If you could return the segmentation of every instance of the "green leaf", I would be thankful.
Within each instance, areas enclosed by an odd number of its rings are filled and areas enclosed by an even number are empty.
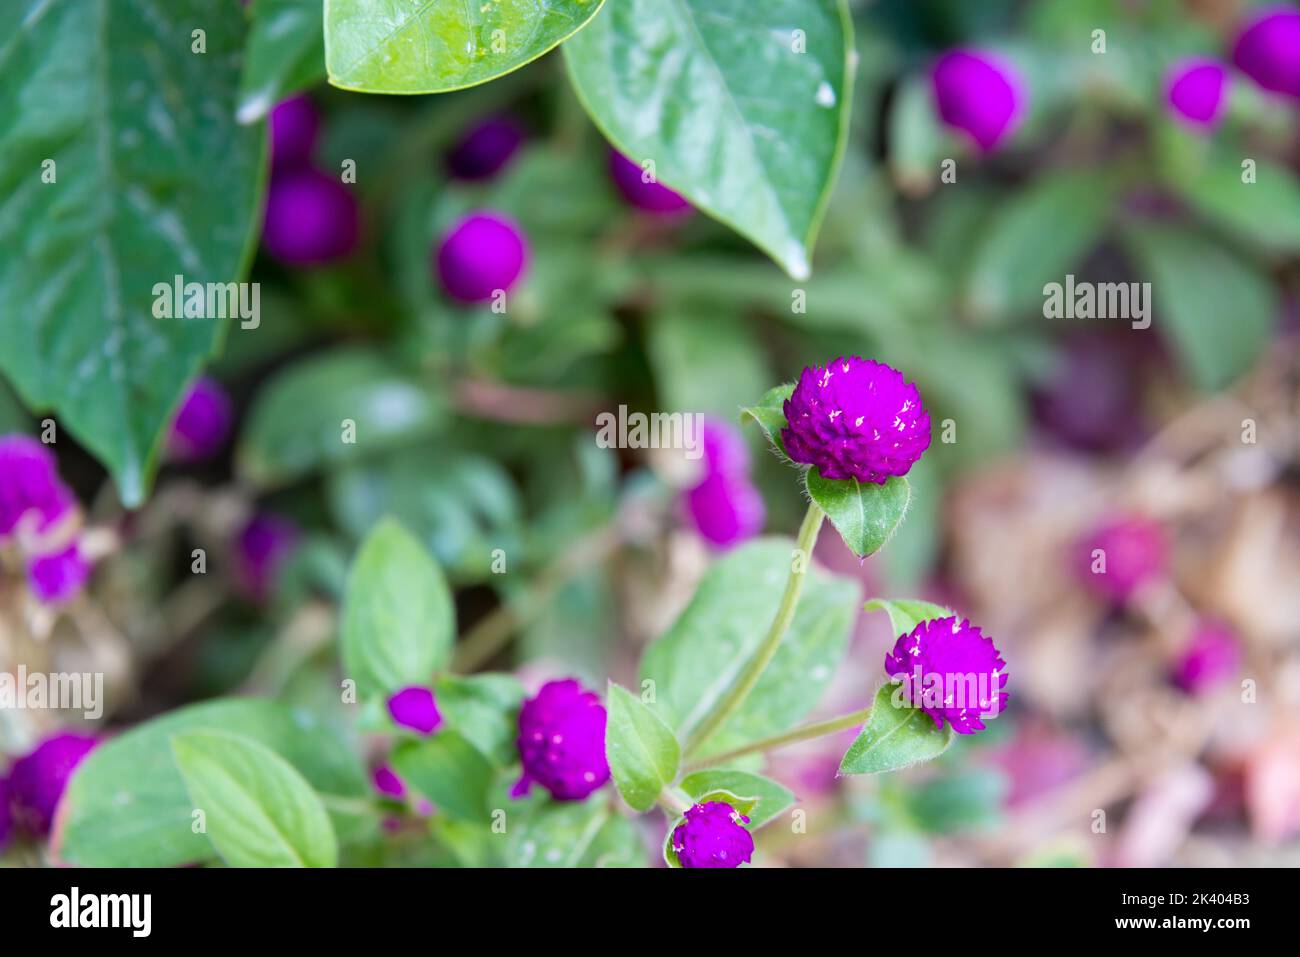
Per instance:
[[[599,11],[604,0],[530,0],[526,2],[467,3],[462,0],[325,0],[325,55],[330,84],[346,89],[374,93],[441,93],[480,84],[510,72],[538,58],[577,32]]]
[[[882,548],[900,524],[908,509],[911,493],[906,477],[891,477],[883,485],[860,483],[857,479],[831,480],[822,478],[813,466],[805,473],[805,485],[811,499],[825,512],[847,546],[859,557],[867,557]]]
[[[640,666],[640,679],[654,681],[657,711],[682,738],[688,737],[733,683],[762,640],[776,612],[795,554],[792,540],[766,537],[743,544],[716,562],[705,575],[690,603],[665,633],[648,648]],[[812,710],[843,659],[858,600],[857,584],[810,567],[793,621],[778,651],[745,702],[709,740],[701,743],[699,756],[705,756],[788,730]]]
[[[775,818],[794,803],[794,793],[779,783],[763,776],[743,771],[723,769],[706,769],[684,776],[679,785],[696,803],[703,803],[714,792],[726,792],[754,803],[743,813],[750,818],[748,829],[756,830]]]
[[[279,100],[312,86],[325,77],[322,0],[256,0],[253,10],[253,21],[246,48],[239,94],[238,119],[240,123],[251,123],[263,118]]]
[[[656,713],[621,686],[610,682],[608,686],[607,707],[606,754],[613,779],[620,794],[634,810],[644,812],[653,807],[663,787],[674,780],[679,766],[680,747],[672,731]]]
[[[203,811],[208,837],[227,864],[234,867],[332,867],[337,864],[338,847],[330,819],[320,799],[295,768],[264,745],[241,735],[212,731],[190,731],[172,738],[172,751],[195,809]]]
[[[876,598],[866,602],[864,607],[866,611],[884,610],[889,616],[893,635],[897,637],[911,632],[921,622],[940,618],[951,617],[954,612],[940,605],[918,600],[893,600]]]
[[[737,396],[754,394],[772,379],[766,354],[753,324],[742,320],[739,316],[719,311],[715,306],[678,306],[667,307],[649,320],[647,348],[653,365],[661,408],[706,413],[730,418],[737,409]]]
[[[193,806],[171,751],[171,738],[193,730],[231,732],[259,742],[286,760],[318,793],[351,798],[366,798],[370,787],[350,748],[350,743],[310,714],[268,700],[222,699],[184,707],[139,725],[99,745],[78,768],[68,785],[54,841],[54,855],[72,865],[91,867],[169,867],[214,859],[214,850],[207,836],[191,831]],[[341,833],[343,823],[336,819],[334,824]]]
[[[742,422],[746,417],[753,419],[759,426],[770,443],[784,461],[790,461],[785,451],[781,438],[781,432],[788,424],[784,411],[784,403],[791,397],[796,383],[788,383],[768,390],[755,405],[742,408],[741,413]]]
[[[1142,278],[1151,283],[1151,300],[1157,309],[1153,324],[1169,342],[1193,383],[1204,390],[1222,388],[1250,369],[1270,340],[1280,307],[1274,287],[1265,271],[1211,240],[1180,227],[1151,226],[1134,228],[1125,233],[1128,247],[1138,263]]]
[[[595,123],[613,144],[636,163],[654,160],[657,179],[759,246],[797,280],[809,276],[811,251],[845,147],[850,107],[852,30],[846,4],[837,0],[671,0],[619,0],[563,47],[572,84]],[[798,52],[793,30],[803,30],[807,49]]]
[[[237,456],[239,472],[256,486],[275,486],[296,480],[325,465],[371,455],[430,436],[442,425],[446,414],[444,399],[376,352],[344,348],[304,359],[279,372],[256,397],[240,440]]]
[[[1292,253],[1300,250],[1300,184],[1293,173],[1283,165],[1256,159],[1256,181],[1251,183],[1243,183],[1240,158],[1226,157],[1181,186],[1181,195],[1205,218],[1260,250],[1273,255]]]
[[[903,703],[896,707],[893,698],[897,685],[887,683],[877,692],[871,712],[863,729],[845,754],[839,769],[839,774],[866,774],[900,770],[916,763],[933,759],[943,753],[952,741],[953,731],[946,722],[941,729],[936,727],[932,718],[921,709]]]
[[[546,800],[535,802],[520,813],[511,813],[506,854],[508,867],[637,867],[649,864],[639,834],[632,820],[611,812],[607,802],[597,797],[581,802],[557,802]]]
[[[498,766],[505,766],[517,760],[516,738],[518,733],[518,712],[525,693],[518,679],[508,674],[485,673],[470,676],[440,675],[433,684],[438,707],[448,727],[458,732]]]
[[[263,131],[236,126],[234,112],[244,18],[237,4],[182,0],[163,4],[61,3],[30,0],[8,5],[0,31],[0,195],[5,197],[0,223],[0,364],[29,408],[51,411],[109,469],[127,506],[139,505],[147,493],[165,429],[187,385],[219,344],[230,322],[224,319],[155,319],[155,285],[182,275],[185,282],[226,283],[243,277],[255,237],[261,195]],[[195,25],[205,29],[206,54],[191,53]]]
[[[359,694],[364,698],[387,695],[403,687],[426,684],[448,663],[455,634],[455,621],[450,592],[440,569],[420,544],[396,522],[387,519],[376,526],[360,548],[348,578],[343,614],[342,649],[345,676],[356,681]]]
[[[429,738],[421,740],[407,739],[397,745],[392,754],[392,766],[404,781],[431,800],[440,812],[469,821],[485,821],[489,820],[488,795],[494,782],[496,772],[489,760],[464,736],[449,728],[442,728]]]

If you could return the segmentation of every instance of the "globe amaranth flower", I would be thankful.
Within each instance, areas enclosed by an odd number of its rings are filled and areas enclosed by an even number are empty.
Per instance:
[[[344,258],[355,248],[359,234],[359,214],[356,200],[351,191],[336,177],[308,166],[275,171],[270,181],[263,225],[262,244],[269,255],[285,264],[297,266],[313,266]]]
[[[805,368],[790,398],[783,405],[788,424],[781,436],[791,460],[814,466],[823,478],[884,484],[891,476],[904,476],[931,444],[930,420],[915,386],[905,381],[901,373],[883,363],[854,357],[836,359],[826,365]]]
[[[577,680],[567,679],[545,683],[536,695],[524,703],[519,714],[517,745],[523,767],[523,774],[511,793],[516,797],[527,794],[533,783],[541,784],[556,800],[581,800],[603,785],[611,777],[605,751],[606,710],[597,694],[582,688]]]
[[[224,388],[212,378],[204,376],[194,381],[183,398],[168,436],[168,454],[179,461],[195,462],[210,458],[220,450],[229,435],[233,419],[232,405]]]
[[[1193,127],[1204,129],[1213,128],[1219,121],[1226,101],[1227,69],[1217,61],[1201,58],[1192,58],[1175,63],[1166,74],[1165,83],[1166,99],[1171,113],[1179,120]]]
[[[236,582],[245,595],[260,603],[266,601],[272,593],[283,565],[298,546],[300,535],[299,529],[293,522],[271,513],[259,512],[240,530],[235,542],[234,571]]]
[[[372,782],[376,791],[385,796],[400,800],[406,796],[406,787],[403,781],[390,766],[385,764],[375,768],[372,773]]]
[[[13,829],[12,816],[10,810],[9,787],[7,777],[0,777],[0,853],[2,853],[7,845]]]
[[[679,214],[688,211],[692,208],[688,200],[673,190],[648,177],[644,168],[612,148],[608,155],[608,168],[613,183],[629,205],[644,212],[661,215]]]
[[[450,297],[466,304],[489,301],[500,291],[508,294],[526,270],[529,252],[526,238],[520,226],[505,216],[490,212],[477,212],[465,216],[451,227],[438,245],[435,256],[435,267],[443,288]]]
[[[387,704],[389,713],[395,723],[424,735],[429,735],[442,723],[442,717],[431,689],[419,686],[412,686],[400,690],[389,698]]]
[[[524,137],[523,131],[517,123],[507,117],[492,117],[480,123],[468,131],[449,152],[446,158],[447,166],[452,175],[460,179],[472,181],[491,178],[501,171],[509,162],[522,144]]]
[[[766,515],[764,502],[761,495],[750,479],[748,450],[738,429],[725,421],[706,418],[702,429],[703,469],[698,481],[684,492],[685,511],[692,524],[706,542],[717,549],[727,549],[751,538],[761,531]]]
[[[47,604],[57,604],[67,601],[79,592],[90,576],[91,565],[83,553],[79,542],[75,540],[61,550],[32,556],[27,560],[27,577],[33,595],[41,602]]]
[[[949,616],[921,622],[909,633],[900,636],[885,659],[885,671],[901,685],[904,699],[927,713],[940,728],[946,720],[956,733],[969,734],[984,730],[983,717],[1000,715],[1007,702],[1005,663],[992,640],[967,620]]]
[[[268,121],[272,167],[277,170],[310,166],[319,133],[320,119],[318,110],[307,96],[299,95],[281,101],[269,112]]]
[[[1163,527],[1158,523],[1142,516],[1128,515],[1113,519],[1101,525],[1084,538],[1079,547],[1078,569],[1081,580],[1096,593],[1115,602],[1124,602],[1141,587],[1165,574],[1168,560],[1168,548]]]
[[[9,775],[9,799],[14,822],[19,827],[37,836],[49,834],[57,806],[75,769],[98,742],[94,737],[73,733],[59,733],[43,741],[29,754],[15,762]]]
[[[1236,675],[1241,663],[1242,653],[1241,647],[1234,630],[1222,622],[1207,620],[1198,623],[1186,645],[1182,648],[1173,666],[1172,679],[1177,686],[1190,694],[1205,693],[1229,681]]]
[[[684,813],[684,820],[673,830],[671,846],[683,868],[733,868],[750,861],[754,850],[753,837],[744,826],[750,820],[724,802],[711,801],[689,807]]]
[[[1263,89],[1300,100],[1300,10],[1291,7],[1273,6],[1256,12],[1239,33],[1234,45],[1233,63]]]
[[[1016,71],[1001,59],[983,51],[959,49],[944,53],[934,64],[931,71],[931,86],[938,114],[944,123],[967,134],[984,152],[990,151],[1016,131],[1023,117],[1026,98],[1023,84]]]

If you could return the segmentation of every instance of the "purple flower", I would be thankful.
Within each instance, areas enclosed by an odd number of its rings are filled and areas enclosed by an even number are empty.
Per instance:
[[[250,597],[257,601],[265,601],[271,594],[283,564],[296,548],[299,540],[299,530],[291,521],[270,513],[257,513],[242,529],[235,543],[235,578],[240,588]]]
[[[9,787],[7,778],[0,777],[0,853],[5,849],[12,831],[12,819],[10,808]]]
[[[788,423],[781,436],[791,460],[815,466],[822,478],[884,484],[891,476],[904,476],[930,445],[930,420],[915,386],[906,382],[901,373],[884,364],[856,357],[838,358],[826,365],[805,368],[793,393],[783,406]]]
[[[91,566],[82,553],[78,542],[74,541],[61,551],[30,557],[27,564],[28,581],[33,594],[41,603],[54,604],[64,602],[79,592],[89,578]]]
[[[1172,676],[1174,683],[1189,694],[1204,693],[1230,680],[1236,674],[1241,662],[1241,648],[1235,632],[1224,623],[1215,621],[1202,621],[1198,625],[1174,665]]]
[[[717,473],[707,476],[695,486],[687,491],[685,497],[687,511],[697,531],[709,544],[718,549],[729,549],[757,535],[762,529],[766,517],[764,501],[758,490],[746,476],[731,477]]]
[[[904,696],[911,705],[923,709],[940,728],[945,718],[956,733],[969,734],[985,729],[981,717],[999,715],[1007,703],[1005,663],[993,642],[967,620],[950,616],[921,622],[908,634],[899,636],[892,651],[885,657],[885,671],[902,685]]]
[[[289,265],[312,266],[343,258],[355,248],[359,232],[359,213],[354,195],[339,179],[312,168],[296,168],[275,172],[271,179],[263,226],[262,244],[271,256]]]
[[[395,723],[418,732],[423,735],[429,735],[441,724],[442,718],[431,689],[419,686],[411,686],[403,689],[392,695],[388,700],[388,710]]]
[[[444,290],[454,299],[467,303],[483,302],[492,299],[498,290],[508,293],[525,271],[528,258],[528,244],[522,229],[511,220],[497,213],[477,212],[462,218],[445,234],[436,251],[436,268]]]
[[[739,476],[747,474],[749,466],[749,450],[741,432],[736,426],[724,420],[708,417],[703,420],[702,434],[703,448],[703,456],[706,474],[722,474],[728,476]]]
[[[690,203],[681,195],[656,181],[647,181],[646,174],[642,167],[617,151],[610,149],[608,159],[609,173],[617,189],[631,206],[643,211],[660,215],[681,213],[692,208]]]
[[[689,807],[684,813],[684,820],[672,832],[671,846],[683,868],[734,868],[751,860],[754,849],[753,837],[744,826],[750,821],[727,803],[711,801]]]
[[[511,793],[516,797],[527,794],[534,781],[544,787],[556,800],[581,800],[603,785],[610,777],[605,751],[606,710],[595,693],[584,690],[575,679],[548,682],[542,686],[537,695],[524,703],[519,714],[517,744],[523,767],[523,774]]]
[[[1233,63],[1262,88],[1300,100],[1300,10],[1279,6],[1259,10],[1238,35],[1233,52]]]
[[[1170,110],[1175,117],[1195,127],[1209,129],[1215,126],[1220,119],[1225,102],[1227,72],[1223,65],[1216,61],[1202,58],[1193,58],[1177,62],[1166,74],[1166,97]]]
[[[1143,406],[1143,381],[1147,364],[1134,347],[1131,338],[1106,334],[1087,333],[1066,336],[1058,363],[1051,378],[1038,384],[1033,393],[1033,407],[1039,421],[1053,436],[1069,446],[1088,451],[1110,451],[1129,447],[1147,431]]]
[[[49,833],[58,803],[75,768],[96,745],[97,741],[94,737],[71,733],[60,733],[46,739],[29,754],[14,763],[9,778],[10,803],[15,823],[31,833],[42,836]]]
[[[1025,103],[1024,86],[1014,68],[986,52],[960,49],[946,52],[935,62],[931,72],[932,89],[938,112],[944,123],[969,135],[984,153],[990,151],[1017,129],[1023,116]]]
[[[39,441],[23,435],[0,436],[0,540],[6,539],[16,532],[21,521],[26,521],[27,531],[44,532],[64,517],[76,504],[72,491],[59,479],[56,460],[51,451]]]
[[[272,167],[277,170],[308,166],[311,162],[317,139],[320,123],[319,113],[312,101],[304,94],[282,100],[271,111],[268,118]]]
[[[193,462],[210,458],[220,450],[229,435],[233,419],[233,412],[229,397],[220,384],[210,377],[203,376],[194,381],[182,401],[168,437],[168,452],[176,460]]]
[[[1161,524],[1140,516],[1122,516],[1106,523],[1096,529],[1081,542],[1078,555],[1079,573],[1084,582],[1103,597],[1119,602],[1125,601],[1141,586],[1165,573],[1167,562],[1167,544]]]
[[[406,789],[404,782],[388,765],[381,765],[372,771],[372,780],[375,790],[380,794],[400,800],[405,797]]]
[[[466,133],[447,155],[447,167],[455,177],[465,180],[479,180],[491,178],[503,169],[515,154],[523,141],[524,135],[519,125],[509,118],[495,117],[482,122]]]

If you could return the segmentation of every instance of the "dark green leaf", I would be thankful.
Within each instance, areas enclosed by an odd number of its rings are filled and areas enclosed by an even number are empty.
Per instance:
[[[322,0],[256,0],[253,9],[253,21],[247,45],[239,96],[238,118],[241,123],[252,123],[264,117],[279,100],[316,84],[325,77],[325,59],[322,23]]]
[[[814,466],[805,473],[806,488],[811,499],[825,512],[847,546],[859,557],[867,557],[882,548],[902,521],[908,509],[911,493],[906,477],[890,477],[883,486],[851,479],[843,481],[823,479]]]
[[[894,697],[900,686],[887,682],[877,693],[867,722],[844,756],[839,770],[839,774],[867,774],[899,770],[919,762],[930,760],[940,755],[950,745],[953,735],[951,727],[945,723],[942,729],[937,728],[932,718],[921,709],[912,707],[905,702],[895,706]]]
[[[879,610],[884,611],[889,615],[892,631],[895,637],[910,633],[919,624],[924,621],[952,616],[953,612],[939,605],[918,600],[904,600],[870,599],[864,606],[867,611]]]
[[[620,686],[610,682],[608,686],[607,707],[606,754],[614,782],[624,800],[635,810],[643,812],[653,807],[663,787],[675,779],[680,757],[680,748],[672,731],[654,711]]]
[[[781,432],[788,425],[784,410],[784,404],[791,396],[795,387],[794,382],[772,388],[763,395],[755,405],[741,408],[741,419],[752,418],[759,426],[783,460],[789,461],[781,439]]]
[[[1256,159],[1255,182],[1242,182],[1241,158],[1228,157],[1211,165],[1182,187],[1181,192],[1194,208],[1210,221],[1267,253],[1284,254],[1300,251],[1300,184],[1293,173],[1283,165]]]

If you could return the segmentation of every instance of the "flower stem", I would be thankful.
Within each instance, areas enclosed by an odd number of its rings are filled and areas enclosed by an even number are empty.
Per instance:
[[[815,502],[810,502],[799,531],[790,574],[778,608],[766,635],[731,687],[697,726],[686,742],[685,751],[688,755],[706,741],[736,712],[756,685],[777,651],[796,611],[812,552],[825,514]]]
[[[704,758],[688,764],[684,770],[688,772],[725,763],[750,754],[765,752],[779,747],[829,734],[865,723],[873,707],[868,707],[837,717],[809,724],[785,733],[756,741],[741,747]]]

